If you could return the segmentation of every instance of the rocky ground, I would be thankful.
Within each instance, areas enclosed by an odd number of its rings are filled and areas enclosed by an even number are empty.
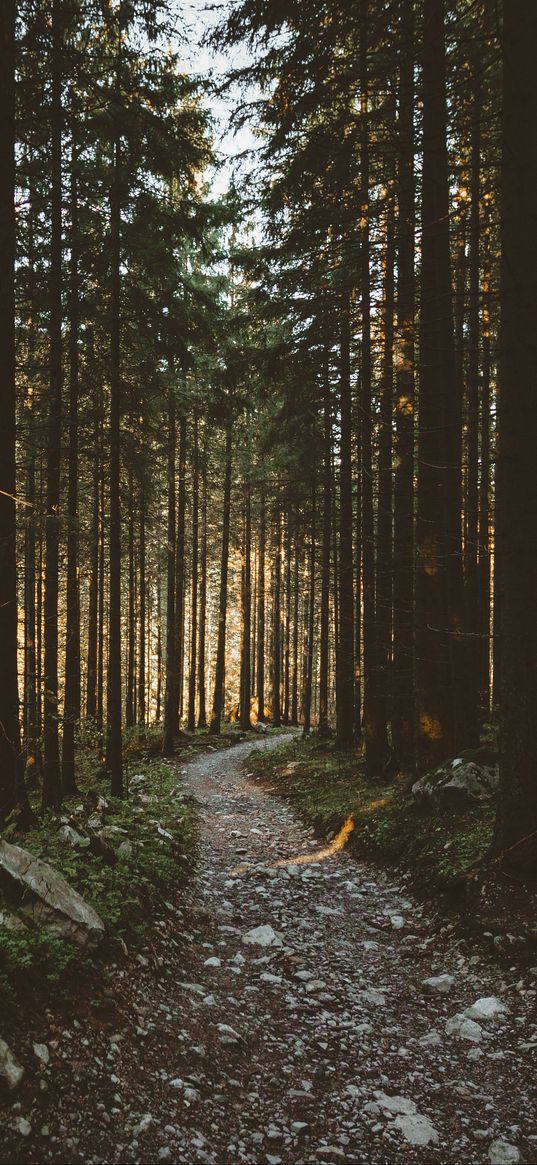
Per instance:
[[[182,771],[201,811],[200,857],[188,890],[163,903],[146,952],[105,967],[101,987],[72,1014],[51,1010],[35,1019],[25,1054],[28,1074],[0,1121],[1,1162],[176,1162],[188,1165],[283,1165],[316,1162],[416,1163],[537,1161],[535,1070],[537,1048],[536,969],[522,978],[473,952],[453,928],[440,922],[395,881],[339,852],[323,857],[318,842],[282,801],[247,777],[251,748],[270,748],[276,737],[198,759]]]

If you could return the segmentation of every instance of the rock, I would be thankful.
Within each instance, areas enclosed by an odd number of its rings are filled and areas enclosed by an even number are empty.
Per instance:
[[[142,1116],[142,1117],[138,1124],[135,1127],[133,1131],[135,1137],[137,1137],[146,1132],[153,1122],[153,1118],[151,1114],[147,1113]]]
[[[104,938],[105,929],[102,921],[96,912],[67,882],[62,876],[49,865],[22,848],[0,839],[0,885],[8,895],[18,900],[21,911],[35,922],[82,946],[95,946]]]
[[[385,995],[380,991],[375,988],[368,988],[359,992],[360,998],[377,1006],[384,1006],[386,1003]]]
[[[261,735],[267,735],[267,725],[262,722],[257,721],[253,726],[255,732]]]
[[[499,998],[493,996],[491,997],[481,997],[470,1007],[465,1010],[464,1014],[471,1019],[482,1020],[493,1019],[507,1014],[509,1009]]]
[[[13,1126],[18,1133],[22,1136],[25,1137],[29,1136],[32,1130],[32,1126],[29,1120],[23,1116],[19,1116],[15,1121]]]
[[[417,802],[432,802],[452,808],[463,808],[469,805],[486,802],[493,798],[499,783],[498,767],[491,764],[478,764],[474,761],[456,758],[425,774],[412,787],[412,793]]]
[[[5,910],[0,910],[0,927],[13,932],[23,932],[27,930],[26,924],[16,915]]]
[[[34,1053],[41,1062],[46,1065],[50,1062],[50,1054],[48,1046],[46,1044],[38,1043],[33,1043],[33,1049]]]
[[[268,923],[264,925],[260,925],[243,934],[242,939],[243,943],[265,947],[273,945],[278,946],[282,946],[282,936],[271,927]]]
[[[481,1042],[482,1038],[482,1028],[472,1019],[467,1017],[466,1013],[462,1012],[456,1014],[448,1020],[445,1026],[446,1035],[468,1040],[475,1043]]]
[[[492,1142],[489,1148],[488,1157],[491,1165],[516,1165],[523,1160],[519,1151],[514,1145],[499,1139]]]
[[[87,840],[69,824],[63,824],[59,830],[60,837],[72,847],[75,848],[83,846],[88,844]]]
[[[0,1074],[10,1091],[16,1089],[23,1079],[25,1069],[18,1061],[8,1045],[4,1040],[0,1038]]]
[[[432,1142],[433,1143],[438,1142],[439,1136],[437,1131],[427,1117],[415,1112],[414,1114],[405,1114],[396,1116],[394,1123],[394,1127],[398,1128],[407,1142],[413,1145],[427,1145]]]
[[[445,994],[449,993],[454,985],[455,981],[454,977],[448,974],[440,974],[442,975],[432,977],[422,980],[422,985],[429,991],[434,993]]]
[[[208,967],[218,968],[222,966],[221,959],[216,956],[212,956],[205,960],[203,966]]]
[[[131,856],[133,851],[133,847],[131,841],[127,839],[123,840],[118,848],[117,853],[118,858],[125,860]]]

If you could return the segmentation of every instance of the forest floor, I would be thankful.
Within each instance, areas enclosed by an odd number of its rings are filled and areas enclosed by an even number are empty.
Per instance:
[[[297,1165],[314,1162],[417,1163],[536,1161],[537,1157],[537,1104],[534,1087],[537,1022],[532,972],[503,966],[407,890],[404,884],[342,851],[321,845],[311,826],[301,823],[287,802],[249,775],[252,750],[267,757],[280,738],[271,737],[177,766],[199,807],[199,855],[190,882],[157,909],[145,949],[103,966],[99,983],[75,1003],[50,1002],[48,1012],[32,1015],[21,1054],[29,1069],[14,1102],[0,1117],[0,1158],[3,1162],[128,1163],[177,1162],[186,1165]],[[463,1015],[478,999],[495,999]],[[427,986],[423,980],[442,975],[451,977]]]

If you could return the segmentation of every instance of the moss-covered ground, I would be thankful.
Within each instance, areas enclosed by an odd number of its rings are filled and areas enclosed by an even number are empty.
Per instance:
[[[229,747],[233,736],[229,733],[213,738],[204,733],[183,736],[171,762],[161,756],[161,735],[152,732],[141,741],[137,732],[126,734],[124,754],[126,797],[120,800],[112,797],[98,744],[87,737],[80,742],[77,760],[77,794],[64,800],[60,813],[41,813],[39,788],[30,793],[38,825],[21,833],[16,816],[4,831],[3,836],[51,864],[96,910],[107,927],[107,941],[99,951],[90,954],[46,929],[32,925],[0,905],[0,994],[15,997],[55,985],[55,991],[66,991],[104,955],[139,946],[154,916],[154,908],[181,883],[192,863],[196,840],[196,808],[181,787],[180,766],[202,752]],[[104,855],[93,852],[87,837],[78,845],[69,844],[65,826],[88,833],[93,816],[95,832],[107,843]]]

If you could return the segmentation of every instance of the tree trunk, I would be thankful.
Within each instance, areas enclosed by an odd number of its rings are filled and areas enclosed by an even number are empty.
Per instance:
[[[107,709],[107,761],[111,776],[111,791],[114,796],[123,797],[121,657],[121,532],[120,485],[121,353],[121,205],[120,196],[121,150],[118,124],[114,130],[110,203],[111,292],[110,311],[111,326],[110,337],[110,423],[109,434],[110,456],[109,565],[109,631]],[[120,45],[118,43],[118,84],[119,88],[119,63]],[[119,118],[119,107],[115,114]]]
[[[146,637],[147,631],[146,560],[146,514],[145,483],[143,479],[140,488],[139,547],[140,562],[139,569],[140,603],[139,608],[139,638],[138,661],[138,722],[140,727],[141,739],[145,738],[145,733],[147,717],[146,696]]]
[[[341,308],[340,367],[340,514],[339,537],[339,614],[337,671],[338,736],[340,745],[344,748],[352,748],[354,741],[354,622],[353,597],[352,498],[352,404],[350,362],[350,292],[346,290],[342,293]]]
[[[93,426],[92,511],[89,555],[90,559],[88,609],[87,657],[86,696],[86,719],[95,722],[97,709],[97,660],[98,624],[100,521],[100,477],[102,430],[102,395],[99,385],[98,394],[98,403],[95,409]],[[93,360],[90,356],[90,365],[93,366]],[[90,340],[90,354],[93,346]]]
[[[200,599],[198,665],[198,728],[205,730],[207,726],[206,703],[206,616],[207,594],[207,473],[208,439],[206,430],[203,453],[202,472],[201,538],[200,571]]]
[[[218,631],[212,716],[210,731],[213,735],[221,732],[221,721],[224,703],[227,607],[231,499],[232,453],[232,423],[229,417],[226,428],[225,467],[222,528],[222,539],[219,602]]]
[[[496,584],[500,605],[500,794],[496,830],[496,848],[504,850],[537,831],[537,801],[535,715],[537,703],[537,623],[535,619],[535,596],[537,592],[537,476],[535,472],[535,452],[537,448],[537,410],[535,406],[537,339],[534,316],[537,299],[537,164],[535,59],[537,55],[537,8],[523,0],[512,0],[504,6],[503,22],[502,209],[501,231],[502,251],[500,293],[501,311],[499,429],[496,499]]]
[[[243,483],[243,553],[242,586],[241,668],[240,683],[240,725],[243,730],[249,730],[251,726],[250,660],[251,640],[251,488],[249,483]]]
[[[423,768],[433,767],[454,751],[456,734],[454,659],[462,629],[457,576],[461,563],[460,526],[460,412],[455,365],[449,224],[449,198],[446,135],[446,98],[444,0],[425,0],[423,58],[422,282],[421,299],[417,530],[416,632],[416,688],[419,760]],[[459,523],[459,539],[453,527],[454,519]]]
[[[323,417],[323,433],[324,441],[322,525],[322,543],[321,550],[322,564],[320,620],[319,703],[319,720],[318,731],[320,736],[326,736],[330,734],[329,713],[329,657],[330,623],[330,575],[331,553],[331,496],[332,472],[331,467],[332,445],[332,425],[328,360],[327,359],[324,376]]]
[[[192,477],[192,558],[191,581],[191,619],[190,642],[189,681],[188,690],[188,730],[194,733],[196,724],[197,623],[198,615],[199,533],[199,457],[198,420],[197,415],[194,420],[194,435]]]
[[[173,716],[175,733],[179,733],[183,704],[183,689],[185,634],[184,624],[186,579],[185,574],[185,536],[187,428],[185,413],[181,412],[179,420],[178,509],[177,516],[176,590],[176,684],[174,690]]]
[[[415,357],[415,209],[414,150],[414,0],[404,0],[402,12],[399,72],[399,125],[396,319],[398,356],[395,385],[394,565],[394,596],[392,744],[398,764],[404,770],[413,770],[415,765],[414,660],[414,427],[415,393],[414,369]]]
[[[272,656],[273,722],[274,727],[281,727],[281,510],[278,502],[275,512],[273,575],[273,651]]]
[[[167,488],[168,492],[167,509],[166,583],[166,651],[163,744],[162,748],[164,755],[172,755],[174,750],[174,742],[176,727],[175,698],[177,690],[176,662],[177,632],[176,587],[176,416],[175,388],[170,379],[168,390],[167,469]]]
[[[316,480],[315,475],[312,482],[310,542],[309,577],[309,587],[307,613],[303,707],[303,736],[308,736],[311,730],[312,695],[314,649],[315,595],[316,521]]]
[[[260,500],[260,517],[258,547],[257,613],[257,671],[256,678],[258,713],[258,721],[264,724],[265,718],[265,553],[266,531],[266,510],[264,485],[262,485]]]
[[[17,680],[17,622],[18,616],[16,566],[15,442],[16,438],[15,346],[15,94],[15,2],[6,0],[0,7],[0,330],[2,357],[0,377],[0,393],[2,404],[2,421],[0,433],[0,633],[2,648],[0,655],[0,789],[0,823],[4,822],[16,803],[20,753],[19,700]]]
[[[387,726],[391,711],[391,663],[393,620],[393,522],[392,463],[392,434],[394,347],[394,276],[395,248],[393,195],[389,192],[386,213],[386,239],[383,318],[383,363],[380,396],[378,475],[377,549],[375,593],[377,648],[377,688],[380,726],[385,749],[388,753]]]
[[[62,96],[61,5],[60,0],[53,0],[52,13],[51,184],[50,311],[50,378],[47,444],[47,483],[45,549],[44,633],[44,744],[43,807],[58,808],[61,801],[58,692],[58,596],[59,574],[61,421],[62,369],[62,170]]]
[[[71,794],[77,791],[75,776],[75,727],[80,718],[81,681],[80,672],[80,609],[78,571],[79,548],[78,511],[78,407],[79,385],[79,339],[78,206],[77,171],[78,159],[75,135],[76,120],[73,112],[72,133],[70,209],[71,219],[69,309],[69,424],[67,529],[67,591],[64,710],[62,752],[62,786],[64,794]]]

